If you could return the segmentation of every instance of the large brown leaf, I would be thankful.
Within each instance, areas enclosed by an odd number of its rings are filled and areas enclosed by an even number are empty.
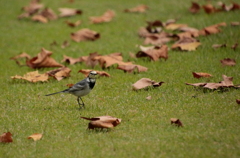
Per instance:
[[[52,52],[47,50],[43,48],[42,48],[40,53],[35,57],[34,57],[31,59],[26,61],[27,66],[28,66],[35,69],[36,68],[51,67],[60,67],[64,66],[62,65],[57,62],[52,58],[50,57],[52,54]]]
[[[71,39],[75,41],[75,42],[88,41],[92,41],[96,40],[100,38],[100,34],[96,32],[86,28],[82,29],[74,33],[71,33]]]
[[[90,20],[91,22],[96,24],[97,23],[110,22],[115,16],[115,12],[112,10],[107,10],[102,16],[96,17],[90,17]]]
[[[147,50],[145,46],[145,50],[143,46],[140,46],[141,50],[142,51],[139,51],[136,55],[136,57],[140,58],[141,57],[149,57],[151,60],[156,61],[160,59],[158,58],[162,58],[166,60],[168,59],[168,49],[167,45],[162,45],[161,47],[157,46],[153,47],[148,47],[148,48]]]
[[[30,82],[39,82],[39,81],[43,82],[48,80],[49,78],[48,74],[44,73],[45,74],[39,74],[38,71],[35,71],[27,73],[23,76],[16,75],[11,77],[13,79],[19,79],[26,80]]]
[[[62,67],[62,68],[55,69],[47,72],[48,75],[53,77],[59,81],[70,76],[71,69],[70,69],[66,67]]]
[[[162,83],[165,83],[163,82],[156,82],[154,81],[149,78],[143,78],[139,80],[132,85],[133,89],[133,90],[137,90],[144,89],[150,87],[158,87],[162,85]]]

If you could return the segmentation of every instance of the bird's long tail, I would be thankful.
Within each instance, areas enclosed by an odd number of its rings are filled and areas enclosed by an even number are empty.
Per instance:
[[[69,89],[67,89],[59,92],[57,92],[45,95],[46,96],[48,96],[60,93],[64,93],[69,92],[67,90]]]

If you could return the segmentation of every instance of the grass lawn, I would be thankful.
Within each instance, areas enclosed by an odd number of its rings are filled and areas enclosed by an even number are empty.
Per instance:
[[[84,14],[66,18],[62,18],[44,24],[25,19],[19,21],[17,17],[22,13],[21,8],[30,2],[27,0],[20,0],[14,1],[0,0],[0,24],[0,52],[1,56],[0,69],[1,104],[0,109],[0,134],[10,131],[13,135],[13,143],[0,144],[0,157],[4,158],[57,157],[65,158],[76,157],[80,158],[97,157],[114,157],[125,158],[146,157],[150,158],[159,157],[210,157],[235,158],[240,157],[240,132],[239,120],[240,106],[236,104],[236,99],[240,99],[240,89],[230,89],[226,91],[206,91],[200,88],[194,88],[184,83],[215,82],[221,81],[223,74],[233,77],[234,84],[240,84],[240,46],[235,51],[229,47],[240,40],[240,26],[230,26],[230,22],[239,20],[240,10],[207,14],[202,10],[197,14],[193,15],[187,10],[191,5],[191,0],[178,1],[174,0],[161,0],[157,1],[141,0],[128,0],[116,1],[102,0],[98,1],[88,0],[75,0],[74,4],[64,0],[57,0],[53,1],[42,0],[41,3],[59,13],[57,9],[61,7],[78,8],[82,10]],[[76,97],[68,94],[61,94],[45,97],[44,95],[65,89],[67,84],[75,83],[85,77],[77,71],[81,69],[90,69],[84,64],[66,65],[72,70],[71,77],[59,81],[53,80],[46,82],[31,83],[26,81],[12,80],[10,76],[21,75],[34,70],[28,67],[21,67],[9,58],[25,51],[33,57],[40,52],[42,47],[53,52],[52,57],[60,63],[64,55],[76,58],[95,52],[103,55],[118,52],[122,53],[125,61],[131,60],[138,64],[149,68],[147,72],[129,74],[115,68],[105,69],[111,76],[110,78],[102,77],[98,79],[96,85],[91,93],[83,98],[87,108],[79,111]],[[196,51],[184,52],[169,49],[169,60],[150,61],[144,58],[133,59],[129,57],[129,52],[137,53],[139,49],[135,46],[143,44],[143,39],[139,38],[137,33],[139,28],[147,25],[146,21],[165,20],[178,18],[177,23],[183,23],[199,29],[222,22],[227,22],[227,27],[221,27],[222,32],[217,34],[198,37],[202,45]],[[122,119],[122,123],[110,131],[90,131],[86,130],[88,122],[79,116],[92,117],[103,115],[115,116]],[[83,42],[77,43],[70,40],[70,33],[82,28],[87,28],[101,33],[101,38],[93,42]],[[143,77],[166,82],[160,87],[148,90],[132,91],[132,84]],[[89,23],[89,16],[101,16],[108,8],[116,11],[116,16],[110,23],[94,24]],[[140,4],[146,4],[150,9],[145,13],[123,13],[124,9],[131,8]],[[214,75],[209,79],[203,78],[197,79],[192,77],[192,72],[206,72]],[[236,66],[222,66],[220,60],[225,58],[232,58],[236,60]],[[75,28],[70,28],[63,22],[67,20],[74,21],[81,20],[82,24]],[[179,118],[185,127],[179,128],[170,124],[170,118]],[[35,142],[26,138],[33,133],[43,133],[42,139]],[[212,44],[228,44],[226,48],[213,49]],[[66,40],[70,41],[70,46],[62,50],[61,43]],[[54,69],[52,68],[44,68],[37,70],[41,73]],[[49,45],[55,40],[59,45],[55,46]],[[94,70],[102,70],[100,66],[96,66]],[[152,96],[152,100],[146,100],[146,96]],[[226,0],[225,2],[230,5],[231,1]],[[207,1],[199,1],[201,5]],[[215,5],[216,1],[211,2]]]

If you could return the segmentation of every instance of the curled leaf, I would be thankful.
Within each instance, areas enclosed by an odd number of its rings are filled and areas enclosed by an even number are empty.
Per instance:
[[[86,78],[91,71],[92,71],[94,70],[87,69],[82,69],[77,72],[79,72],[83,74],[84,74],[84,75]],[[95,70],[93,71],[96,71],[99,76],[101,76],[110,77],[110,73],[109,75],[108,73],[104,71],[99,71]]]
[[[37,141],[41,139],[43,135],[39,133],[36,133],[31,135],[27,138],[30,139],[34,139],[32,140]]]
[[[134,90],[138,90],[150,87],[158,87],[162,85],[162,83],[165,83],[163,82],[156,82],[152,80],[149,78],[143,78],[139,80],[132,85],[133,89]]]
[[[198,72],[199,73],[195,72],[192,72],[192,73],[195,79],[196,78],[201,78],[202,77],[207,78],[212,77],[212,75],[208,73]]]
[[[1,135],[0,136],[0,143],[9,143],[13,142],[12,135],[10,132],[6,132]]]
[[[53,77],[59,81],[70,76],[71,69],[70,69],[66,67],[61,67],[63,68],[60,68],[53,70],[47,72],[48,75]]]
[[[23,76],[20,76],[18,75],[10,77],[13,79],[19,79],[26,80],[30,82],[34,82],[33,83],[41,81],[42,82],[47,81],[49,78],[48,74],[44,73],[46,74],[39,74],[38,71],[35,71],[27,73]]]
[[[88,41],[93,41],[98,39],[99,37],[100,39],[100,34],[96,32],[86,28],[84,29],[82,29],[74,33],[71,33],[71,39],[75,41],[75,42]]]
[[[183,127],[183,125],[181,121],[177,118],[171,118],[170,120],[172,125],[173,124],[174,124],[179,127]]]
[[[157,46],[153,47],[148,47],[148,49],[143,49],[143,48],[141,45],[140,47],[142,50],[137,53],[136,56],[136,57],[140,58],[141,57],[149,57],[151,60],[156,61],[160,59],[158,58],[164,58],[166,61],[168,58],[168,49],[167,45],[162,45],[161,47]]]

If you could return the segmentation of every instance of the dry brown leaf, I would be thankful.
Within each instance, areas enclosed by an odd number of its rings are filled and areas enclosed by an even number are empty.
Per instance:
[[[42,138],[43,134],[37,133],[31,135],[27,138],[30,139],[34,139],[32,140],[37,141],[40,140]]]
[[[173,124],[174,124],[179,127],[183,127],[183,125],[181,121],[179,119],[175,118],[171,118],[170,120],[172,125]]]
[[[221,26],[225,26],[228,25],[224,22],[223,22],[221,23],[220,23],[206,27],[199,31],[199,34],[202,35],[206,35],[215,34],[220,32],[222,31],[218,28]]]
[[[240,99],[236,99],[236,103],[239,104],[240,104]]]
[[[226,58],[222,60],[219,61],[221,62],[223,66],[232,66],[236,65],[236,63],[235,59]]]
[[[192,2],[192,4],[190,8],[189,9],[190,12],[194,14],[199,12],[199,11],[201,8],[199,4],[195,2]]]
[[[240,22],[231,22],[230,25],[233,26],[240,26]]]
[[[81,118],[92,121],[88,124],[88,129],[92,129],[99,128],[103,129],[104,128],[111,128],[115,127],[121,123],[121,119],[110,116],[101,116],[93,118],[81,117]]]
[[[208,83],[193,83],[195,84],[188,83],[184,83],[187,85],[191,85],[197,87],[203,87]]]
[[[100,38],[100,34],[96,32],[86,28],[85,28],[83,29],[82,29],[74,33],[71,33],[71,39],[77,42],[86,41],[90,40],[91,41],[98,40],[96,39]]]
[[[90,21],[95,24],[100,23],[106,22],[110,22],[115,16],[115,12],[112,10],[107,10],[102,16],[96,17],[90,17]]]
[[[146,98],[147,100],[151,100],[153,98],[151,96],[147,96]]]
[[[45,17],[41,15],[34,15],[31,19],[34,21],[36,21],[44,23],[48,23],[48,19]]]
[[[83,57],[75,58],[69,57],[65,55],[64,54],[64,59],[60,62],[65,62],[70,64],[71,65],[75,64],[79,62],[83,62],[84,60],[84,58]]]
[[[27,66],[28,66],[35,69],[36,68],[51,67],[62,67],[64,66],[58,63],[52,58],[50,57],[52,54],[52,52],[47,50],[43,48],[42,48],[40,53],[36,56],[38,57],[34,57],[31,59],[26,61]]]
[[[59,9],[60,13],[59,17],[67,17],[71,16],[78,15],[82,14],[82,11],[78,9],[68,8],[59,8],[58,11]]]
[[[146,88],[153,86],[154,87],[158,87],[162,85],[162,83],[165,83],[163,82],[156,82],[152,80],[149,78],[143,78],[137,81],[137,82],[132,85],[133,89],[134,90],[138,90]]]
[[[0,135],[0,143],[9,143],[13,142],[12,135],[10,132],[5,133],[7,132],[3,133],[4,134]]]
[[[146,37],[144,41],[144,44],[148,45],[146,44],[158,45],[162,45],[167,43],[172,40],[170,39],[172,38],[170,38],[168,33],[161,31],[163,32],[147,35],[146,36]]]
[[[53,77],[59,81],[70,76],[71,69],[70,69],[66,67],[60,67],[62,68],[55,69],[47,72],[48,75]]]
[[[233,77],[227,77],[226,75],[222,75],[223,81],[219,82],[223,85],[221,86],[228,87],[233,87],[234,85],[232,81],[233,81]]]
[[[146,12],[146,10],[150,8],[146,5],[139,5],[133,8],[123,10],[126,12],[134,12],[137,13],[135,12],[142,13]]]
[[[110,77],[110,73],[109,75],[108,73],[104,71],[100,71],[88,69],[82,69],[77,72],[79,72],[83,74],[84,74],[85,77],[87,77],[91,71],[96,71],[99,76]]]
[[[37,0],[32,0],[28,6],[25,6],[21,9],[25,12],[18,16],[19,19],[23,18],[27,18],[27,17],[31,16],[36,13],[42,8],[44,7],[44,5],[39,3],[41,1]]]
[[[183,51],[192,51],[196,50],[197,47],[201,45],[202,44],[195,39],[190,37],[184,37],[178,41],[174,44],[172,45],[172,49],[179,49]]]
[[[212,4],[205,4],[207,5],[203,5],[202,7],[207,14],[209,14],[214,13],[218,11]]]
[[[75,27],[80,25],[81,24],[81,20],[77,20],[79,21],[73,22],[66,21],[66,24],[71,27]]]
[[[41,15],[49,20],[56,20],[58,18],[54,11],[53,10],[49,8],[46,8],[40,12],[40,16]]]
[[[238,43],[236,43],[230,47],[234,50],[236,50],[237,46],[238,48]]]
[[[118,65],[117,69],[124,70],[126,72],[130,73],[134,72],[135,68],[139,74],[139,72],[144,72],[148,70],[149,69],[145,67],[140,65],[136,65],[132,64],[134,65]]]
[[[163,45],[160,47],[158,46],[152,47],[143,51],[139,51],[136,55],[136,57],[149,57],[151,60],[156,61],[160,59],[158,58],[162,58],[166,60],[168,59],[168,47],[167,45]],[[143,49],[142,45],[140,48],[142,47]]]
[[[26,80],[31,82],[35,82],[33,83],[41,81],[42,82],[47,81],[49,78],[48,74],[44,73],[45,74],[39,74],[38,71],[35,71],[27,73],[23,76],[16,75],[11,77],[13,79],[19,79]]]
[[[198,72],[199,73],[195,72],[192,72],[192,73],[195,79],[196,78],[201,78],[202,77],[207,78],[212,77],[212,75],[208,73]]]
[[[23,58],[30,59],[31,57],[31,56],[24,52],[16,56],[9,58],[12,60],[17,60],[19,58]]]
[[[179,24],[175,23],[171,23],[165,26],[165,28],[169,30],[175,30],[179,29],[183,27],[188,27],[188,25],[186,24]]]

